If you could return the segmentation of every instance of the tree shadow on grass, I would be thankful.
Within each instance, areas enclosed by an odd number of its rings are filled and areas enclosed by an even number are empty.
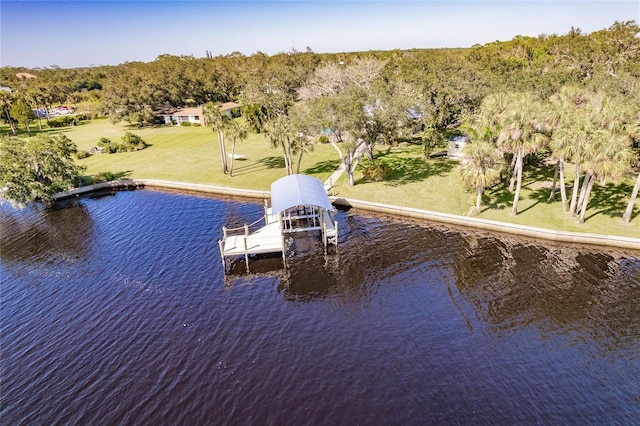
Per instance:
[[[399,157],[390,152],[386,152],[378,155],[375,161],[385,164],[389,167],[390,172],[386,179],[387,184],[394,186],[398,186],[416,182],[422,181],[432,176],[443,175],[450,172],[458,163],[452,160],[442,159],[431,159],[425,160],[418,158],[413,158]]]
[[[279,156],[273,156],[269,157],[261,158],[258,162],[258,163],[263,165],[271,169],[285,168],[285,161],[283,157]]]
[[[528,186],[535,183],[549,182],[549,186],[552,184],[555,170],[555,165],[538,164],[537,166],[533,166],[528,170],[525,169],[523,173],[523,186]]]
[[[173,127],[165,124],[147,123],[139,124],[141,123],[127,123],[122,127],[128,131],[132,131],[145,129],[149,129],[167,127]],[[188,127],[186,126],[181,126],[184,127]]]
[[[50,134],[55,135],[71,129],[71,128],[70,124],[65,126],[55,127],[50,127],[44,128],[41,130],[38,129],[34,131],[33,129],[31,132],[32,136],[36,136],[38,134]],[[28,136],[25,131],[24,136]]]
[[[558,202],[561,203],[557,198],[559,197],[559,189],[556,190],[556,199],[549,201],[550,189],[548,188],[539,188],[531,191],[528,196],[529,199],[535,201],[530,205],[522,210],[518,209],[518,214],[523,213],[531,209],[537,205],[541,203],[546,204],[550,204]],[[513,193],[512,196],[513,199]]]
[[[613,218],[617,217],[621,219],[628,204],[633,186],[627,183],[608,183],[602,186],[597,183],[593,186],[586,211],[591,213],[585,217],[585,221],[599,214],[602,214]],[[638,216],[637,212],[633,217]]]
[[[75,127],[70,125],[66,125],[58,127],[49,127],[45,125],[43,129],[39,129],[36,124],[35,128],[31,127],[30,134],[23,128],[19,128],[16,133],[16,137],[31,137],[36,136],[39,134],[49,134],[56,135],[59,133],[63,133]],[[0,136],[13,136],[13,134],[8,126],[6,129],[0,129]],[[79,122],[75,125],[78,126],[85,124],[82,122]],[[44,124],[44,118],[43,120],[43,126]]]
[[[512,206],[514,194],[508,190],[508,186],[502,183],[495,186],[488,191],[488,200],[486,204],[487,208],[482,211],[489,209],[496,210],[502,210],[513,207]]]
[[[303,173],[312,175],[325,173],[332,172],[340,165],[341,161],[337,159],[335,160],[328,160],[316,163],[311,167],[304,169]]]
[[[549,201],[548,199],[555,169],[555,165],[547,165],[540,162],[535,165],[528,165],[529,168],[523,171],[522,188],[529,191],[527,198],[535,202],[523,209],[518,209],[518,214],[523,213],[533,208],[540,203],[552,203],[556,201]],[[494,186],[489,193],[489,201],[487,206],[492,209],[503,210],[507,208],[512,208],[515,193],[508,190],[508,181],[504,181]],[[521,193],[520,201],[522,201],[523,194]]]
[[[609,183],[603,186],[595,184],[590,197],[587,211],[589,214],[585,217],[585,221],[599,214],[602,214],[614,218],[618,217],[621,218],[627,206],[632,189],[632,185],[625,183]],[[508,191],[508,186],[502,182],[489,192],[488,202],[486,203],[487,209],[503,209],[510,208],[513,203],[514,193]],[[533,208],[540,203],[547,204],[557,203],[561,212],[561,203],[559,191],[559,186],[556,190],[556,194],[555,198],[549,202],[550,188],[545,186],[531,190],[528,194],[528,198],[535,201],[530,205],[523,209],[518,211],[519,215]],[[542,173],[535,173],[535,177],[529,175],[526,180],[529,182],[538,182],[541,176],[549,176]],[[636,212],[632,218],[638,217],[640,212]],[[570,202],[570,192],[568,195]]]
[[[253,163],[247,164],[240,167],[236,167],[234,162],[233,176],[238,176],[247,174],[255,172],[260,170],[285,168],[284,158],[280,156],[273,156],[269,157],[262,158]]]
[[[535,201],[534,203],[521,211],[519,213],[525,212],[540,203],[547,204],[559,203],[561,206],[560,183],[558,180],[556,183],[555,197],[549,201],[549,198],[553,184],[553,179],[554,167],[546,166],[541,166],[542,170],[535,170],[526,177],[526,185],[523,181],[523,185],[530,191],[528,197],[530,199]],[[564,188],[567,188],[566,183]]]

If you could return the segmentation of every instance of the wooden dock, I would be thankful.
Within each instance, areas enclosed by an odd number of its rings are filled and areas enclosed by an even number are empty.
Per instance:
[[[232,235],[228,235],[224,240],[223,251],[225,256],[230,256],[250,254],[272,253],[282,251],[283,247],[283,236],[279,220],[266,225],[255,232],[250,234]]]
[[[233,229],[223,227],[223,238],[218,242],[224,270],[227,271],[227,258],[243,256],[249,273],[249,256],[259,254],[282,253],[283,263],[286,268],[286,240],[299,232],[320,232],[326,253],[328,243],[338,245],[338,224],[331,212],[333,208],[320,181],[309,176],[299,175],[290,175],[272,184],[272,208],[265,199],[264,216],[254,223]],[[261,221],[265,224],[254,231],[249,231],[256,228]]]
[[[282,252],[284,257],[284,247],[285,239],[282,230],[281,222],[278,217],[265,214],[265,225],[250,234],[249,229],[251,225],[246,225],[242,227],[229,229],[223,227],[223,239],[219,241],[220,250],[225,270],[226,270],[226,257],[233,257],[244,256],[248,268],[248,259],[250,255]]]

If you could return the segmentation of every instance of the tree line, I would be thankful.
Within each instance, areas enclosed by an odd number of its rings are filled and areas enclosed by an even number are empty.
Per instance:
[[[567,214],[583,216],[594,182],[619,178],[638,166],[640,107],[640,27],[633,21],[613,23],[609,28],[587,34],[573,28],[566,34],[523,37],[460,49],[419,49],[321,54],[311,51],[293,51],[270,56],[260,52],[248,56],[238,53],[204,58],[164,55],[149,63],[133,62],[112,66],[71,69],[52,68],[32,70],[4,67],[0,69],[1,86],[11,89],[0,91],[0,104],[5,122],[29,125],[29,111],[61,103],[90,105],[90,115],[105,115],[115,122],[123,120],[142,125],[153,124],[155,110],[167,103],[177,107],[205,105],[207,121],[218,134],[223,172],[232,174],[235,143],[245,138],[247,130],[265,134],[272,145],[282,150],[287,173],[293,173],[303,155],[321,138],[332,144],[345,167],[350,185],[355,183],[353,174],[363,155],[375,163],[373,147],[408,140],[422,144],[426,156],[453,133],[466,133],[474,143],[467,149],[468,160],[463,175],[478,194],[476,207],[479,212],[483,190],[502,177],[508,179],[514,192],[513,214],[517,214],[517,205],[524,167],[531,156],[544,155],[555,160],[557,173],[550,198],[559,190]],[[241,103],[244,124],[227,121],[216,106],[229,100]],[[573,164],[576,178],[569,201],[564,180],[564,163]],[[227,163],[225,136],[232,141],[232,155]]]

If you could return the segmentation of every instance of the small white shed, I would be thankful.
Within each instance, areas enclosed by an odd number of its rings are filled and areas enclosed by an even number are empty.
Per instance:
[[[447,150],[447,157],[453,159],[459,160],[463,158],[463,150],[466,145],[469,141],[467,136],[459,135],[454,135],[449,138]]]

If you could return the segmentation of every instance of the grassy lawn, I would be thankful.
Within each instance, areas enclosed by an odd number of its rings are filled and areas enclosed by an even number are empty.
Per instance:
[[[253,189],[269,190],[272,182],[285,175],[284,163],[280,150],[270,146],[264,135],[250,134],[247,140],[237,143],[236,153],[246,155],[246,160],[235,160],[233,177],[222,173],[215,131],[205,127],[162,126],[150,128],[137,128],[100,119],[53,131],[62,131],[84,151],[96,145],[101,136],[117,140],[128,130],[140,136],[151,146],[141,151],[131,153],[97,154],[77,162],[86,166],[88,175],[109,172],[120,178],[145,178]],[[553,167],[541,168],[525,167],[525,177],[519,205],[519,214],[513,218],[510,214],[513,196],[502,184],[485,191],[483,210],[477,217],[506,222],[566,231],[605,234],[640,238],[640,199],[636,201],[635,213],[630,224],[623,224],[621,219],[636,176],[630,176],[620,184],[595,185],[584,225],[579,224],[577,218],[571,218],[563,213],[559,193],[554,201],[548,203],[549,189],[553,175]],[[475,201],[475,195],[465,191],[459,176],[459,163],[443,158],[423,160],[420,146],[403,144],[390,149],[385,148],[375,152],[376,160],[388,164],[392,172],[385,182],[364,182],[360,173],[356,171],[356,186],[350,187],[344,174],[335,184],[331,194],[342,197],[417,208],[466,216]],[[314,150],[303,157],[301,171],[325,181],[339,164],[339,159],[332,145],[316,144]],[[567,166],[567,184],[573,181],[572,167]],[[230,153],[230,141],[226,142]]]
[[[475,217],[511,223],[565,231],[614,235],[640,238],[640,199],[636,201],[634,216],[629,224],[624,224],[621,219],[636,176],[630,176],[623,182],[614,185],[610,183],[603,187],[596,184],[593,190],[585,223],[580,225],[577,218],[572,218],[563,213],[558,190],[554,202],[547,201],[553,177],[553,167],[525,169],[525,176],[518,206],[518,215],[514,217],[510,215],[514,195],[501,184],[485,191],[482,212]],[[349,198],[417,208],[466,216],[475,202],[475,194],[466,191],[461,181],[458,162],[442,158],[422,160],[421,147],[406,145],[383,151],[376,153],[377,161],[383,161],[390,165],[393,172],[386,182],[363,182],[361,174],[356,172],[356,185],[350,188],[345,175],[334,186],[334,195]],[[573,174],[567,169],[568,183],[573,181]]]
[[[270,183],[286,175],[285,168],[280,150],[270,146],[264,135],[250,134],[248,138],[237,143],[236,154],[246,155],[246,159],[234,161],[234,176],[223,175],[216,133],[206,127],[162,126],[150,128],[129,127],[122,124],[114,125],[106,120],[95,120],[89,123],[64,129],[65,134],[77,144],[80,150],[87,150],[96,145],[101,136],[116,140],[123,136],[127,130],[142,137],[150,146],[144,150],[128,153],[106,154],[97,154],[77,162],[86,166],[88,175],[110,172],[121,178],[147,178],[255,189],[270,190]],[[334,149],[329,145],[318,144],[312,152],[303,154],[301,171],[325,181],[338,164],[338,160]],[[227,148],[230,154],[231,144],[228,139]]]

